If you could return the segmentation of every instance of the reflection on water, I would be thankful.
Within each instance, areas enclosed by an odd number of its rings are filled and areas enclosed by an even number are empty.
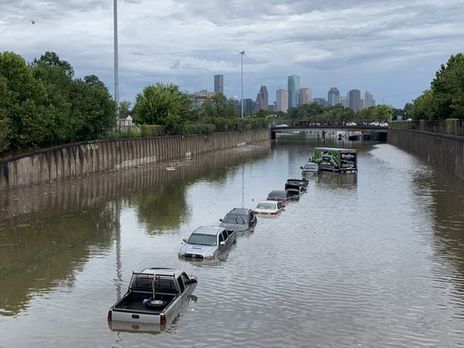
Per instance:
[[[72,287],[74,282],[74,274],[89,258],[91,249],[97,249],[103,252],[110,247],[114,233],[119,227],[119,214],[118,203],[108,202],[79,213],[72,213],[56,217],[57,221],[45,221],[39,216],[19,216],[9,219],[4,219],[0,226],[0,244],[2,252],[0,254],[0,307],[3,315],[15,315],[26,308],[31,292],[40,292],[53,287]]]
[[[308,192],[297,202],[289,204],[280,216],[272,219],[260,218],[254,232],[240,237],[226,259],[213,264],[186,262],[177,258],[180,241],[200,225],[215,223],[235,206],[253,207],[272,190],[283,188],[287,178],[301,176],[300,167],[319,143],[295,142],[281,143],[271,146],[250,151],[234,151],[208,155],[183,164],[174,163],[175,170],[169,171],[164,167],[146,167],[45,186],[12,191],[0,197],[0,306],[3,314],[0,318],[0,346],[62,346],[65,341],[75,346],[157,346],[240,347],[311,346],[452,347],[464,344],[464,188],[460,183],[391,145],[358,144],[359,174],[325,174],[309,178]],[[119,328],[116,332],[108,329],[105,313],[127,287],[132,272],[149,266],[176,267],[198,277],[197,302],[190,302],[172,327],[156,335],[150,328]]]
[[[343,189],[351,188],[355,189],[357,185],[357,174],[351,173],[339,173],[341,174],[327,172],[322,174],[315,176],[315,181],[320,185],[324,187],[339,189],[340,188],[345,188]]]
[[[0,315],[16,315],[27,307],[31,294],[42,292],[54,287],[70,287],[74,285],[75,272],[82,270],[82,266],[96,253],[101,254],[107,252],[116,238],[119,243],[121,206],[126,204],[136,210],[139,223],[144,225],[147,234],[154,234],[175,229],[188,218],[188,208],[185,198],[185,189],[201,176],[209,180],[221,180],[226,176],[228,168],[252,159],[257,159],[269,152],[268,145],[258,146],[224,152],[217,152],[198,157],[186,163],[176,166],[174,171],[167,171],[164,166],[127,170],[120,173],[92,176],[78,180],[72,180],[2,192],[0,211],[0,287]],[[208,173],[214,169],[213,175]],[[122,291],[118,287],[118,295]]]

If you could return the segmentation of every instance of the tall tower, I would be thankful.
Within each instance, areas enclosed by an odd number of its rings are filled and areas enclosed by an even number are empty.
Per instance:
[[[223,75],[214,75],[214,91],[215,93],[219,93],[224,94],[223,91]]]
[[[339,88],[333,87],[328,91],[328,103],[330,106],[334,106],[340,103],[340,93],[338,89]]]
[[[301,105],[308,104],[312,102],[312,92],[310,88],[300,88],[299,93],[299,105]]]
[[[373,98],[373,94],[366,90],[365,92],[364,103],[364,107],[367,108],[374,106],[375,106],[375,100]]]
[[[268,94],[267,87],[263,85],[262,85],[257,96],[256,105],[257,103],[257,110],[267,110],[268,108]]]
[[[288,77],[288,106],[289,108],[293,107],[297,107],[299,104],[299,99],[300,81],[300,77],[297,75],[292,75]]]
[[[361,102],[361,95],[360,90],[354,89],[349,91],[349,106],[352,110],[357,111],[361,110],[362,107]]]
[[[283,89],[278,89],[276,92],[276,107],[277,111],[287,112],[288,108],[288,94],[287,90]]]

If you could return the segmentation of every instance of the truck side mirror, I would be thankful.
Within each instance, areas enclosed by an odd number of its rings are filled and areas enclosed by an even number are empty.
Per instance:
[[[185,238],[184,237],[182,241],[185,243],[187,243],[187,239]]]

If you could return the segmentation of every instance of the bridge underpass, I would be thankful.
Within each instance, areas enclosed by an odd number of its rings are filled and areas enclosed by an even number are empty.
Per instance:
[[[327,140],[369,141],[386,141],[387,139],[388,128],[386,127],[367,126],[349,127],[345,127],[341,126],[337,127],[323,127],[316,126],[312,127],[271,127],[271,139],[286,138],[305,138]]]

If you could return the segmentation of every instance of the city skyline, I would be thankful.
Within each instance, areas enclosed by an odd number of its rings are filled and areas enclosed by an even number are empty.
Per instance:
[[[145,0],[119,0],[120,99],[132,101],[149,84],[160,82],[177,84],[184,91],[197,91],[207,86],[211,75],[221,70],[229,82],[224,91],[225,95],[240,96],[240,58],[238,52],[244,49],[245,96],[253,96],[261,83],[274,91],[282,87],[282,78],[296,72],[301,76],[301,86],[312,86],[314,96],[323,96],[330,87],[335,86],[342,90],[348,90],[355,86],[361,90],[367,89],[387,104],[399,107],[420,95],[429,85],[440,65],[461,47],[459,32],[464,28],[464,24],[458,14],[464,12],[464,2],[455,0],[432,2],[393,0],[388,3],[377,1],[352,0],[343,3],[322,1],[281,3],[272,1],[264,7],[258,2],[251,0],[238,0],[231,3],[204,2],[200,3],[187,0],[156,2]],[[77,77],[92,74],[98,75],[111,91],[113,83],[112,2],[100,0],[83,0],[35,2],[1,0],[0,26],[2,35],[2,49],[16,52],[30,61],[47,51],[53,51],[73,65]],[[146,39],[146,32],[155,33],[150,39]]]
[[[300,106],[305,104],[318,103],[322,105],[334,106],[339,104],[357,111],[377,105],[373,93],[366,89],[364,93],[364,98],[361,98],[361,90],[355,89],[348,90],[346,96],[341,95],[340,90],[336,87],[331,87],[327,93],[327,98],[312,95],[312,88],[304,87],[300,87],[300,79],[298,75],[292,75],[287,77],[287,89],[281,88],[277,89],[275,95],[275,101],[269,98],[269,94],[266,85],[261,85],[256,98],[255,103],[250,97],[245,97],[248,109],[261,110],[267,110],[274,106],[276,111],[286,111],[290,106],[291,98],[288,91],[290,87],[294,89],[297,98],[296,102],[296,106]],[[223,75],[214,75],[214,92],[209,92],[205,89],[198,92],[194,92],[193,95],[209,93],[210,97],[214,93],[218,93],[216,89],[220,80],[221,84],[223,88]],[[284,92],[287,100],[284,104],[282,100]],[[239,100],[234,96],[225,96],[230,99]],[[253,103],[254,107],[249,106]]]

